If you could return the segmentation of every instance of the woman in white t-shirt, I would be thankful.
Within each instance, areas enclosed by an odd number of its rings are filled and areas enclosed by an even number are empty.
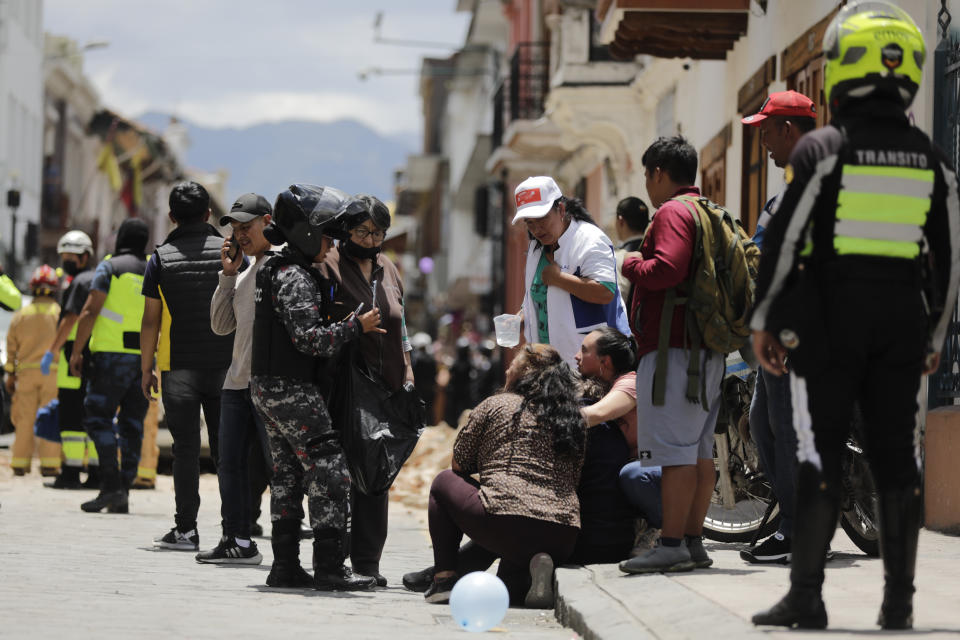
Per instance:
[[[614,247],[610,240],[596,224],[579,200],[564,196],[554,180],[547,176],[536,176],[524,180],[515,191],[516,213],[513,224],[523,220],[530,237],[525,270],[525,293],[523,309],[526,342],[551,344],[571,367],[575,366],[575,358],[584,336],[592,330],[607,326],[615,327],[625,334],[630,332],[626,310],[618,290]]]

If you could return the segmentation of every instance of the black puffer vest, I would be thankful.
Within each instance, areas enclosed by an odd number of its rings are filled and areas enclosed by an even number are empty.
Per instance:
[[[170,366],[172,370],[187,369],[227,369],[232,358],[233,335],[219,336],[212,332],[210,322],[210,302],[219,281],[218,273],[222,267],[220,253],[224,238],[213,227],[203,221],[178,226],[156,250],[160,268],[159,283],[161,294],[171,317],[170,338]]]
[[[325,281],[319,273],[309,265],[299,261],[286,254],[272,256],[256,273],[255,310],[251,372],[251,376],[271,376],[290,379],[313,384],[321,384],[324,379],[324,360],[301,352],[295,346],[281,319],[274,310],[274,275],[279,267],[295,264],[302,267],[318,284],[323,293]],[[324,307],[329,304],[324,293]]]

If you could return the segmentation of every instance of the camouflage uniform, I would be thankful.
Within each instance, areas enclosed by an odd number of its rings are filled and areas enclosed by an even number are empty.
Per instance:
[[[337,433],[333,428],[326,404],[318,385],[276,376],[254,375],[251,380],[252,399],[265,424],[273,458],[273,477],[271,481],[271,518],[273,522],[302,518],[302,495],[307,494],[310,522],[317,540],[335,540],[345,547],[349,537],[349,498],[350,478]],[[262,275],[272,278],[272,307],[284,325],[296,349],[303,353],[322,358],[334,356],[343,344],[358,337],[363,328],[355,318],[325,326],[320,306],[321,289],[316,279],[302,266],[288,264],[271,269],[265,264]]]

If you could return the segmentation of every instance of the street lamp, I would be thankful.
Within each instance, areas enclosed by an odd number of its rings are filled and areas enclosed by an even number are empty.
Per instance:
[[[7,270],[11,277],[15,279],[18,272],[18,268],[16,258],[16,212],[20,204],[20,198],[21,194],[19,189],[14,186],[7,191],[7,205],[11,211],[11,235]]]

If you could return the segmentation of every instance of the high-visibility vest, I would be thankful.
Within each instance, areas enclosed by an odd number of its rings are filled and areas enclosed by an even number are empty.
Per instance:
[[[72,376],[69,371],[69,363],[66,358],[66,348],[62,348],[59,354],[59,362],[57,372],[57,387],[63,389],[79,389],[81,386],[81,378]],[[75,344],[75,340],[78,326],[78,321],[74,323],[65,346]]]
[[[90,353],[102,352],[140,354],[140,331],[145,302],[142,293],[143,274],[128,272],[119,276],[111,275],[111,285],[102,309],[95,322],[90,340]]]
[[[935,177],[934,170],[891,166],[843,165],[841,187],[838,195],[834,233],[834,248],[838,255],[863,255],[907,259],[915,259],[919,256],[924,227],[931,206]]]
[[[21,307],[22,299],[22,295],[20,291],[16,286],[10,277],[5,274],[0,274],[0,308],[12,311],[16,311]]]

